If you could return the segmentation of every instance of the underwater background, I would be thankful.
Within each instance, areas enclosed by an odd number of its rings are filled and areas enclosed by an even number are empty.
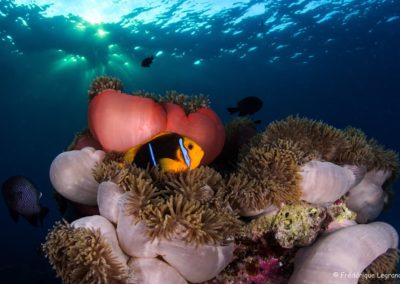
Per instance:
[[[246,1],[234,0],[144,1],[94,1],[18,1],[0,0],[0,63],[1,101],[0,105],[1,161],[0,182],[13,175],[23,175],[31,179],[42,193],[41,205],[51,209],[42,227],[34,227],[22,218],[17,224],[10,218],[5,203],[0,201],[0,283],[59,283],[39,249],[49,228],[61,218],[49,179],[49,167],[52,160],[68,146],[77,132],[87,127],[87,91],[92,80],[101,75],[115,76],[123,82],[125,92],[143,90],[162,94],[169,89],[188,94],[205,94],[210,97],[213,108],[225,123],[233,117],[225,110],[246,96],[257,96],[264,101],[263,108],[252,117],[262,120],[258,130],[264,129],[268,122],[294,115],[321,120],[340,129],[350,125],[361,129],[387,148],[400,152],[400,1],[370,0],[310,1],[304,0]],[[398,193],[390,206],[378,219],[388,222],[400,232],[399,206],[400,198]],[[156,57],[149,69],[141,67],[140,62],[149,55]],[[399,193],[400,185],[398,181],[392,190]]]

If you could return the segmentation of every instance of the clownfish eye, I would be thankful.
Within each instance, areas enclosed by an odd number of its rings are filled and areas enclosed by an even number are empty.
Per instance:
[[[191,150],[193,149],[193,144],[189,143],[191,144],[188,144],[188,149]]]

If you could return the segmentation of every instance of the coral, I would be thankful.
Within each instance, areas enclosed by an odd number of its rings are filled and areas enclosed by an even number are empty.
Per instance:
[[[266,234],[266,235],[252,239],[248,238],[237,237],[235,242],[236,246],[234,253],[234,260],[214,279],[209,283],[214,283],[223,284],[228,283],[232,284],[241,283],[246,283],[250,284],[254,283],[277,284],[287,283],[287,281],[292,269],[291,260],[293,257],[293,250],[284,249],[278,245],[270,234]]]
[[[326,208],[319,206],[314,206],[303,203],[302,204],[290,205],[286,205],[281,208],[275,218],[272,226],[272,230],[275,234],[275,238],[280,245],[285,248],[291,248],[295,246],[307,246],[311,244],[322,230],[322,226],[326,216]]]
[[[282,248],[292,248],[296,246],[306,246],[311,244],[324,229],[327,212],[325,207],[311,205],[304,202],[294,205],[284,205],[278,210],[261,216],[253,220],[241,229],[243,230],[238,235],[243,238],[254,239],[261,238],[267,234],[273,234],[275,240]]]
[[[355,219],[356,221],[357,214],[353,211],[349,209],[346,205],[344,198],[341,198],[329,206],[327,208],[328,220],[330,221],[326,230],[326,232],[331,232],[341,228],[344,227],[351,225],[355,225],[356,224]]]
[[[89,100],[91,100],[97,95],[105,90],[110,89],[112,89],[118,91],[122,91],[123,88],[122,81],[116,78],[103,76],[104,77],[98,77],[92,81],[91,85],[88,91]]]

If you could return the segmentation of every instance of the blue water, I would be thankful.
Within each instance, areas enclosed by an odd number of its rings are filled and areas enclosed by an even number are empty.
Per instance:
[[[54,157],[66,148],[76,132],[87,126],[87,90],[91,80],[100,75],[116,76],[123,81],[125,91],[144,90],[160,93],[173,89],[188,94],[206,94],[211,97],[213,107],[225,123],[230,119],[226,108],[245,96],[260,96],[264,101],[264,108],[253,117],[262,120],[261,129],[271,121],[295,114],[323,121],[341,129],[349,125],[359,128],[388,148],[400,151],[400,4],[398,0],[285,1],[138,1],[138,7],[123,8],[122,4],[130,1],[100,1],[92,7],[77,3],[86,1],[58,1],[52,6],[25,5],[23,1],[2,0],[0,4],[0,63],[1,101],[0,106],[1,160],[0,181],[11,175],[25,175],[32,179],[43,193],[41,203],[51,209],[43,228],[33,228],[24,219],[16,224],[9,217],[4,202],[0,202],[0,267],[1,283],[56,283],[45,259],[38,254],[37,249],[54,222],[60,219],[48,175],[49,166]],[[379,217],[400,231],[399,205],[400,201],[398,193],[392,206]],[[145,69],[140,66],[141,59],[152,54],[156,57],[151,67]],[[102,12],[100,3],[109,3]],[[393,190],[399,192],[400,186],[398,182]],[[36,1],[40,4],[52,1]]]

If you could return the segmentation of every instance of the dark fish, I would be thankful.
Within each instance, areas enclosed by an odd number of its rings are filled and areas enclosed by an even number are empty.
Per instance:
[[[150,67],[150,66],[152,63],[154,59],[154,58],[153,54],[152,56],[147,57],[142,60],[141,65],[143,67]]]
[[[227,109],[231,115],[232,114],[238,112],[239,112],[239,116],[251,115],[260,110],[263,104],[262,100],[259,98],[254,96],[250,96],[238,101],[238,102],[236,107],[228,107]]]
[[[39,206],[39,200],[42,195],[36,188],[31,181],[26,178],[22,176],[14,176],[9,178],[3,183],[2,190],[3,197],[8,208],[11,216],[14,221],[17,222],[20,216],[26,218],[33,226],[42,225],[44,218],[50,209],[43,207]]]

